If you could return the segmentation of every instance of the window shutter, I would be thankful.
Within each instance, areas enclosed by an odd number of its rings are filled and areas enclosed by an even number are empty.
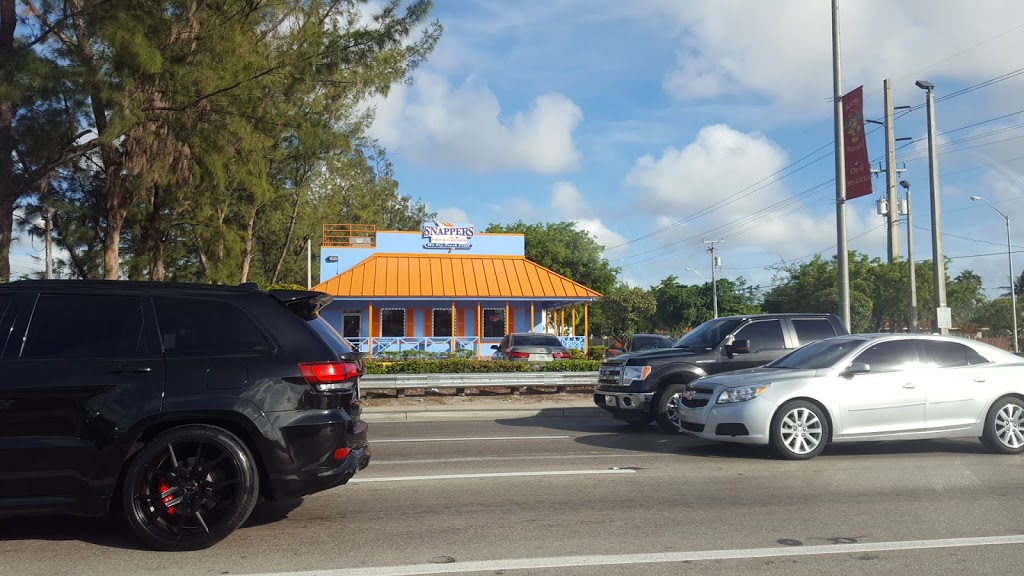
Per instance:
[[[415,336],[415,308],[407,308],[405,311],[405,321],[406,319],[405,336],[410,337]]]
[[[429,308],[424,310],[424,336],[429,337],[433,336],[433,328],[432,324],[433,320],[433,309]]]
[[[506,333],[512,333],[516,330],[514,329],[515,325],[515,309],[508,309],[508,318],[506,318]]]
[[[456,336],[462,337],[466,336],[466,309],[457,310],[457,329]]]

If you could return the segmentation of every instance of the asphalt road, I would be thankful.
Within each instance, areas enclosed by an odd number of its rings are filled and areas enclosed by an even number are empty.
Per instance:
[[[454,573],[530,575],[709,574],[974,574],[1017,573],[1024,548],[1024,523],[1020,510],[1024,484],[1024,457],[990,455],[975,441],[933,441],[833,446],[808,463],[776,460],[761,448],[717,444],[630,428],[602,417],[562,418],[515,417],[486,421],[372,423],[374,462],[349,485],[292,502],[261,505],[243,528],[213,549],[194,553],[157,553],[139,549],[116,521],[61,518],[0,519],[0,575],[118,574],[195,575],[291,573],[328,576]]]

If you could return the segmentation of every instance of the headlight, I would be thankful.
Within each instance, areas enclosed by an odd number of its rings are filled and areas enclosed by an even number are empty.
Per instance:
[[[733,403],[747,401],[752,399],[764,393],[769,387],[768,385],[743,387],[725,390],[718,397],[717,403]]]
[[[625,366],[622,371],[621,378],[623,385],[627,385],[633,381],[638,380],[644,380],[651,372],[651,366]]]

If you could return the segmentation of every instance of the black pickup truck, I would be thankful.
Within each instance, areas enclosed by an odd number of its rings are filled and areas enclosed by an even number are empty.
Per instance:
[[[662,432],[679,433],[678,408],[686,384],[702,376],[761,366],[811,342],[838,335],[849,334],[840,318],[832,314],[788,313],[724,317],[704,322],[669,348],[649,350],[609,358],[601,364],[593,401],[618,420],[645,426],[655,420]]]

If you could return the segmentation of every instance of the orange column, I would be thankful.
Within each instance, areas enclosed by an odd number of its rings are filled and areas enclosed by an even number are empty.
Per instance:
[[[589,303],[584,302],[584,335],[585,339],[584,344],[584,353],[588,355],[589,347],[589,317],[588,319]]]
[[[535,326],[535,314],[534,303],[535,302],[531,301],[530,308],[530,332],[533,334]]]
[[[510,306],[508,301],[506,301],[505,308],[505,320],[504,324],[505,332],[510,334],[513,330],[514,323],[510,315]]]
[[[374,308],[371,300],[369,304],[368,312],[369,320],[368,347],[368,358],[372,360],[373,354],[373,348],[374,326]]]
[[[482,359],[482,339],[483,337],[482,332],[483,328],[482,309],[481,304],[478,300],[476,314],[476,326],[477,338],[478,342],[477,346],[478,350],[478,359]]]
[[[456,350],[456,306],[455,301],[452,301],[451,308],[451,351],[451,355],[454,355]]]

